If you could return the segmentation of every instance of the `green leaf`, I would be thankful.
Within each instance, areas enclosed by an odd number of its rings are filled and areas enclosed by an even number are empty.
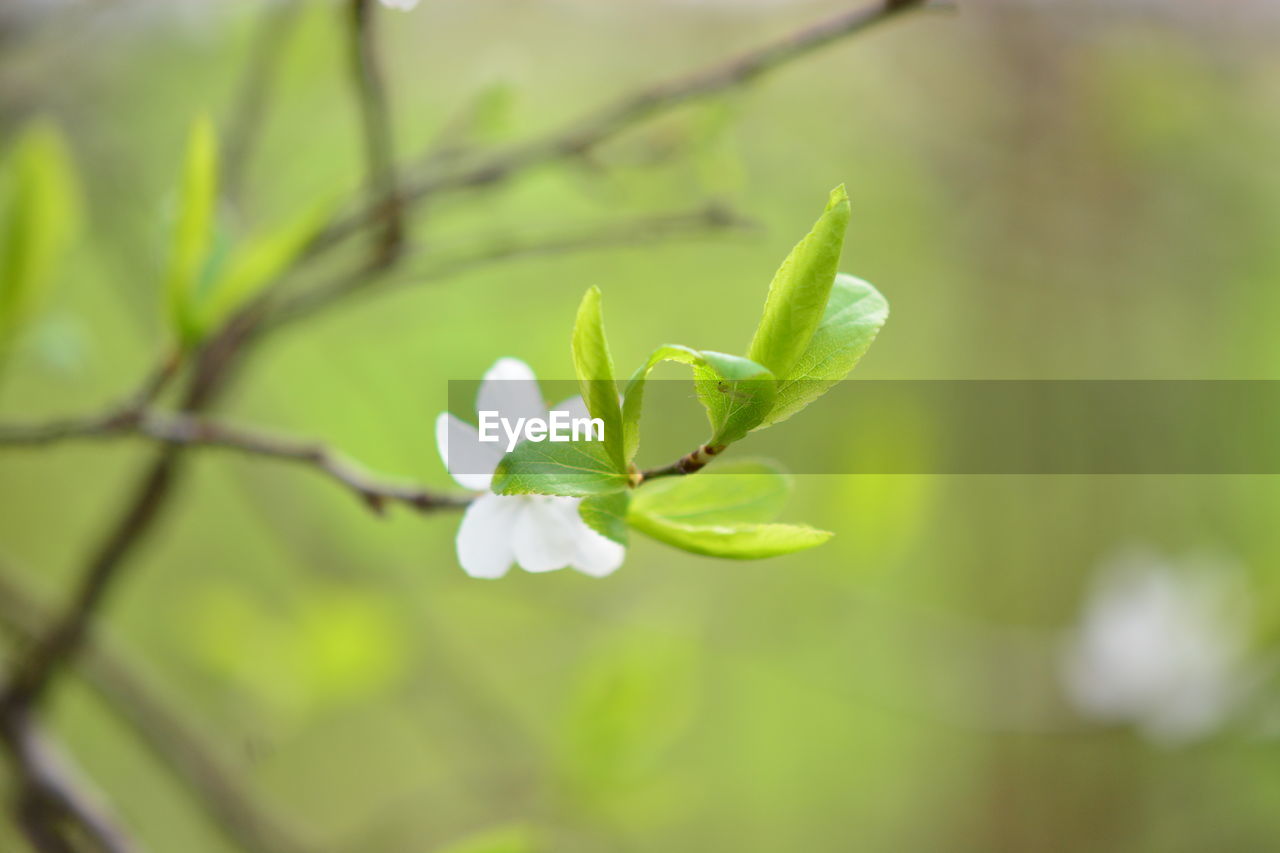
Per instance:
[[[587,290],[580,304],[572,337],[572,350],[575,369],[582,395],[591,416],[602,420],[604,425],[604,449],[616,472],[626,471],[626,463],[624,459],[622,417],[614,374],[614,369],[604,332],[599,288],[593,286]]]
[[[189,136],[185,158],[170,260],[165,289],[171,322],[183,343],[188,345],[197,341],[200,330],[197,313],[197,299],[212,249],[217,189],[217,144],[212,123],[206,118],[201,118],[194,123]]]
[[[316,206],[292,222],[258,239],[231,255],[224,270],[198,300],[196,331],[201,333],[220,322],[258,293],[260,289],[278,278],[300,254],[325,225],[332,205],[325,203]]]
[[[776,517],[791,490],[790,478],[773,464],[765,461],[746,460],[724,465],[714,473],[659,479],[643,485],[635,492],[628,515],[628,522],[635,529],[658,540],[693,553],[732,559],[755,559],[775,556],[815,547],[830,538],[831,533],[802,525],[764,523]]]
[[[673,476],[647,482],[633,493],[632,511],[639,514],[660,516],[675,523],[702,526],[772,521],[778,515],[791,491],[791,478],[770,462],[759,460],[735,460],[722,463],[714,471],[692,476]]]
[[[795,364],[808,345],[823,315],[836,273],[850,216],[850,207],[845,187],[841,185],[831,192],[826,209],[809,234],[795,246],[776,273],[770,286],[763,314],[747,354],[748,358],[766,367],[781,379],[790,378]]]
[[[626,491],[589,497],[582,500],[578,507],[580,516],[589,527],[614,542],[626,546],[628,542],[627,516],[632,493]]]
[[[633,512],[629,522],[636,529],[662,542],[696,554],[731,559],[760,559],[801,551],[821,544],[831,537],[832,533],[803,525],[783,524],[739,524],[702,526],[677,522],[655,515]]]
[[[496,494],[539,494],[584,497],[622,491],[628,487],[628,477],[616,470],[601,442],[580,440],[568,442],[524,441],[503,457],[494,474],[492,489]]]
[[[52,280],[56,264],[79,226],[80,201],[70,156],[62,136],[52,125],[38,122],[25,129],[10,153],[7,194],[3,201],[4,228],[0,235],[0,353],[4,350],[22,323],[29,317]]]
[[[639,427],[646,377],[660,363],[668,360],[694,367],[695,385],[700,400],[707,411],[712,430],[711,436],[706,443],[713,446],[727,445],[740,439],[765,418],[774,405],[776,383],[774,375],[762,366],[745,358],[707,351],[698,351],[676,345],[666,345],[655,350],[645,364],[633,375],[626,388],[622,411],[625,459],[629,463],[634,458],[639,446]]]
[[[785,420],[822,395],[850,372],[870,346],[888,318],[889,309],[886,300],[871,284],[852,276],[840,273],[836,278],[823,318],[807,347],[793,367],[791,378],[779,382],[773,410],[757,429]]]

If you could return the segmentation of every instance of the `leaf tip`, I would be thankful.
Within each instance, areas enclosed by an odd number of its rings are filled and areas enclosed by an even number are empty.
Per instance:
[[[842,183],[830,191],[829,198],[826,208],[828,211],[839,206],[849,206],[849,198],[846,185]]]

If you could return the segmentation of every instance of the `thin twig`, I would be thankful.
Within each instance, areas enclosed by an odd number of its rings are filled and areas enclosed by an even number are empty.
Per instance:
[[[726,449],[726,445],[704,445],[681,457],[668,465],[645,470],[634,476],[634,484],[638,485],[649,480],[671,476],[681,476],[695,473],[699,471]]]
[[[534,238],[494,240],[474,249],[443,258],[421,272],[395,279],[396,286],[415,286],[445,279],[492,264],[533,257],[599,250],[645,244],[657,241],[694,237],[710,231],[744,230],[756,227],[757,223],[719,205],[709,205],[699,210],[643,217],[627,221],[589,228],[576,228]],[[352,296],[371,294],[374,290],[368,278],[372,270],[363,267],[354,274],[342,276],[281,301],[263,325],[265,330],[292,323],[334,306]],[[388,291],[392,282],[379,289],[379,293]]]
[[[369,208],[371,215],[383,228],[377,240],[374,258],[381,267],[392,263],[402,246],[404,234],[404,207],[397,181],[392,130],[385,86],[378,60],[377,46],[373,28],[377,4],[376,0],[350,0],[350,28],[352,73],[360,111],[371,199]]]
[[[229,767],[204,740],[173,708],[107,637],[96,631],[81,660],[81,671],[86,681],[110,709],[130,727],[144,746],[195,794],[196,801],[235,845],[253,853],[306,853],[315,846],[301,840],[297,832],[263,807],[260,794],[246,790]],[[37,639],[51,610],[15,581],[13,569],[0,570],[0,622],[23,642]]]
[[[350,490],[375,512],[382,513],[388,504],[399,503],[421,512],[462,509],[471,502],[471,496],[442,493],[416,486],[387,481],[370,474],[354,461],[320,443],[264,433],[196,417],[148,413],[137,424],[137,433],[171,445],[216,447],[311,467]]]
[[[0,424],[0,445],[36,446],[55,443],[68,439],[111,432],[134,422],[159,396],[175,375],[181,363],[179,353],[171,352],[163,358],[158,366],[144,380],[138,388],[128,394],[123,400],[108,407],[105,411],[32,424]]]
[[[613,137],[655,115],[694,100],[709,97],[749,83],[775,69],[841,39],[860,32],[911,9],[923,6],[926,0],[887,0],[841,13],[727,61],[718,62],[692,74],[654,85],[607,105],[542,138],[494,153],[455,171],[407,178],[402,189],[402,202],[411,203],[443,192],[493,186],[535,167],[580,156]],[[383,218],[377,205],[368,206],[334,222],[312,245],[310,255],[318,254]]]
[[[470,497],[453,495],[381,479],[370,474],[359,464],[321,443],[272,434],[184,414],[168,414],[144,410],[129,413],[128,418],[111,414],[56,421],[46,425],[0,430],[0,443],[45,444],[77,439],[98,439],[137,435],[175,446],[214,447],[309,466],[351,491],[375,512],[382,513],[389,503],[400,503],[422,512],[463,508],[470,502]]]

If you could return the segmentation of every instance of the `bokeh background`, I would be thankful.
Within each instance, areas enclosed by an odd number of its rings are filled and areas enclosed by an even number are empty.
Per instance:
[[[1280,611],[1280,485],[1271,477],[812,476],[798,478],[789,515],[837,532],[827,546],[791,557],[741,564],[697,558],[639,538],[619,573],[602,582],[568,571],[471,581],[452,557],[456,515],[372,517],[335,486],[301,469],[205,451],[111,602],[99,638],[223,760],[241,793],[325,850],[396,851],[1132,851],[1271,850],[1280,831],[1280,755],[1270,697]],[[878,378],[1275,378],[1280,372],[1280,158],[1280,10],[1265,2],[961,2],[959,11],[916,13],[793,64],[747,89],[656,118],[581,161],[431,207],[413,221],[423,253],[719,201],[758,220],[758,230],[511,262],[416,286],[413,262],[398,276],[407,285],[290,329],[263,347],[222,413],[236,420],[326,440],[378,470],[448,488],[431,427],[454,379],[475,379],[501,355],[521,357],[545,378],[570,378],[568,335],[582,290],[601,285],[614,357],[626,371],[663,341],[734,352],[746,346],[773,268],[815,217],[831,185],[847,183],[855,212],[842,268],[874,282],[891,301],[892,319],[855,375]],[[101,408],[133,387],[167,341],[159,290],[186,129],[201,112],[226,129],[266,2],[10,2],[0,9],[0,138],[43,116],[67,134],[86,201],[86,225],[0,379],[0,414],[12,421]],[[838,2],[425,0],[411,13],[378,10],[398,150],[410,157],[433,145],[497,146],[552,128],[624,91],[727,55],[849,6]],[[1249,684],[1211,723],[1175,737],[1155,736],[1138,711],[1099,718],[1073,698],[1062,664],[1092,592],[1118,553],[1180,578],[1225,565],[1245,604],[1226,667]],[[266,105],[262,139],[226,216],[247,232],[359,188],[363,167],[340,8],[312,1],[280,43],[280,74]],[[151,448],[126,440],[0,452],[0,557],[6,577],[40,601],[60,602]],[[240,848],[83,672],[61,681],[52,708],[56,732],[150,850],[219,853]],[[1134,680],[1175,652],[1158,643],[1136,656]],[[1164,635],[1139,613],[1133,637],[1181,636],[1176,617]],[[4,816],[0,849],[26,849]]]

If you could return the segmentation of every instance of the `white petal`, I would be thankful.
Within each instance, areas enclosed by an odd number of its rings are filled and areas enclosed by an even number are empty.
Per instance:
[[[513,536],[523,508],[524,498],[485,494],[468,505],[456,537],[457,556],[464,571],[472,577],[490,579],[504,576],[514,559]]]
[[[514,543],[516,562],[524,569],[531,572],[544,572],[567,567],[575,557],[577,545],[575,529],[560,502],[570,499],[540,496],[525,497],[526,504],[516,525]]]
[[[577,539],[577,549],[571,567],[593,577],[603,577],[609,575],[622,565],[625,557],[625,547],[603,536],[583,523],[581,531]]]
[[[572,532],[574,540],[574,553],[570,563],[571,567],[594,577],[602,577],[612,573],[621,565],[625,556],[625,547],[616,543],[593,530],[582,518],[579,512],[580,498],[556,498],[556,508],[561,514],[565,524]]]
[[[556,568],[567,565],[592,576],[602,577],[611,573],[621,565],[625,556],[625,548],[594,531],[582,519],[579,513],[580,499],[564,497],[545,497],[537,499],[539,503],[534,513],[540,526],[541,541],[556,549]],[[539,571],[526,564],[522,558],[518,562],[530,571]],[[517,557],[521,555],[520,546],[521,538],[517,534]]]
[[[546,410],[535,375],[529,366],[520,360],[512,358],[502,358],[493,365],[485,375],[478,392],[477,411],[496,411],[514,427],[518,418],[543,418]]]
[[[455,481],[464,488],[476,491],[489,491],[492,474],[504,454],[502,444],[481,442],[476,428],[449,413],[442,413],[436,420],[436,434],[438,449],[446,468]]]
[[[412,11],[418,4],[420,0],[380,0],[385,7],[405,11]]]

